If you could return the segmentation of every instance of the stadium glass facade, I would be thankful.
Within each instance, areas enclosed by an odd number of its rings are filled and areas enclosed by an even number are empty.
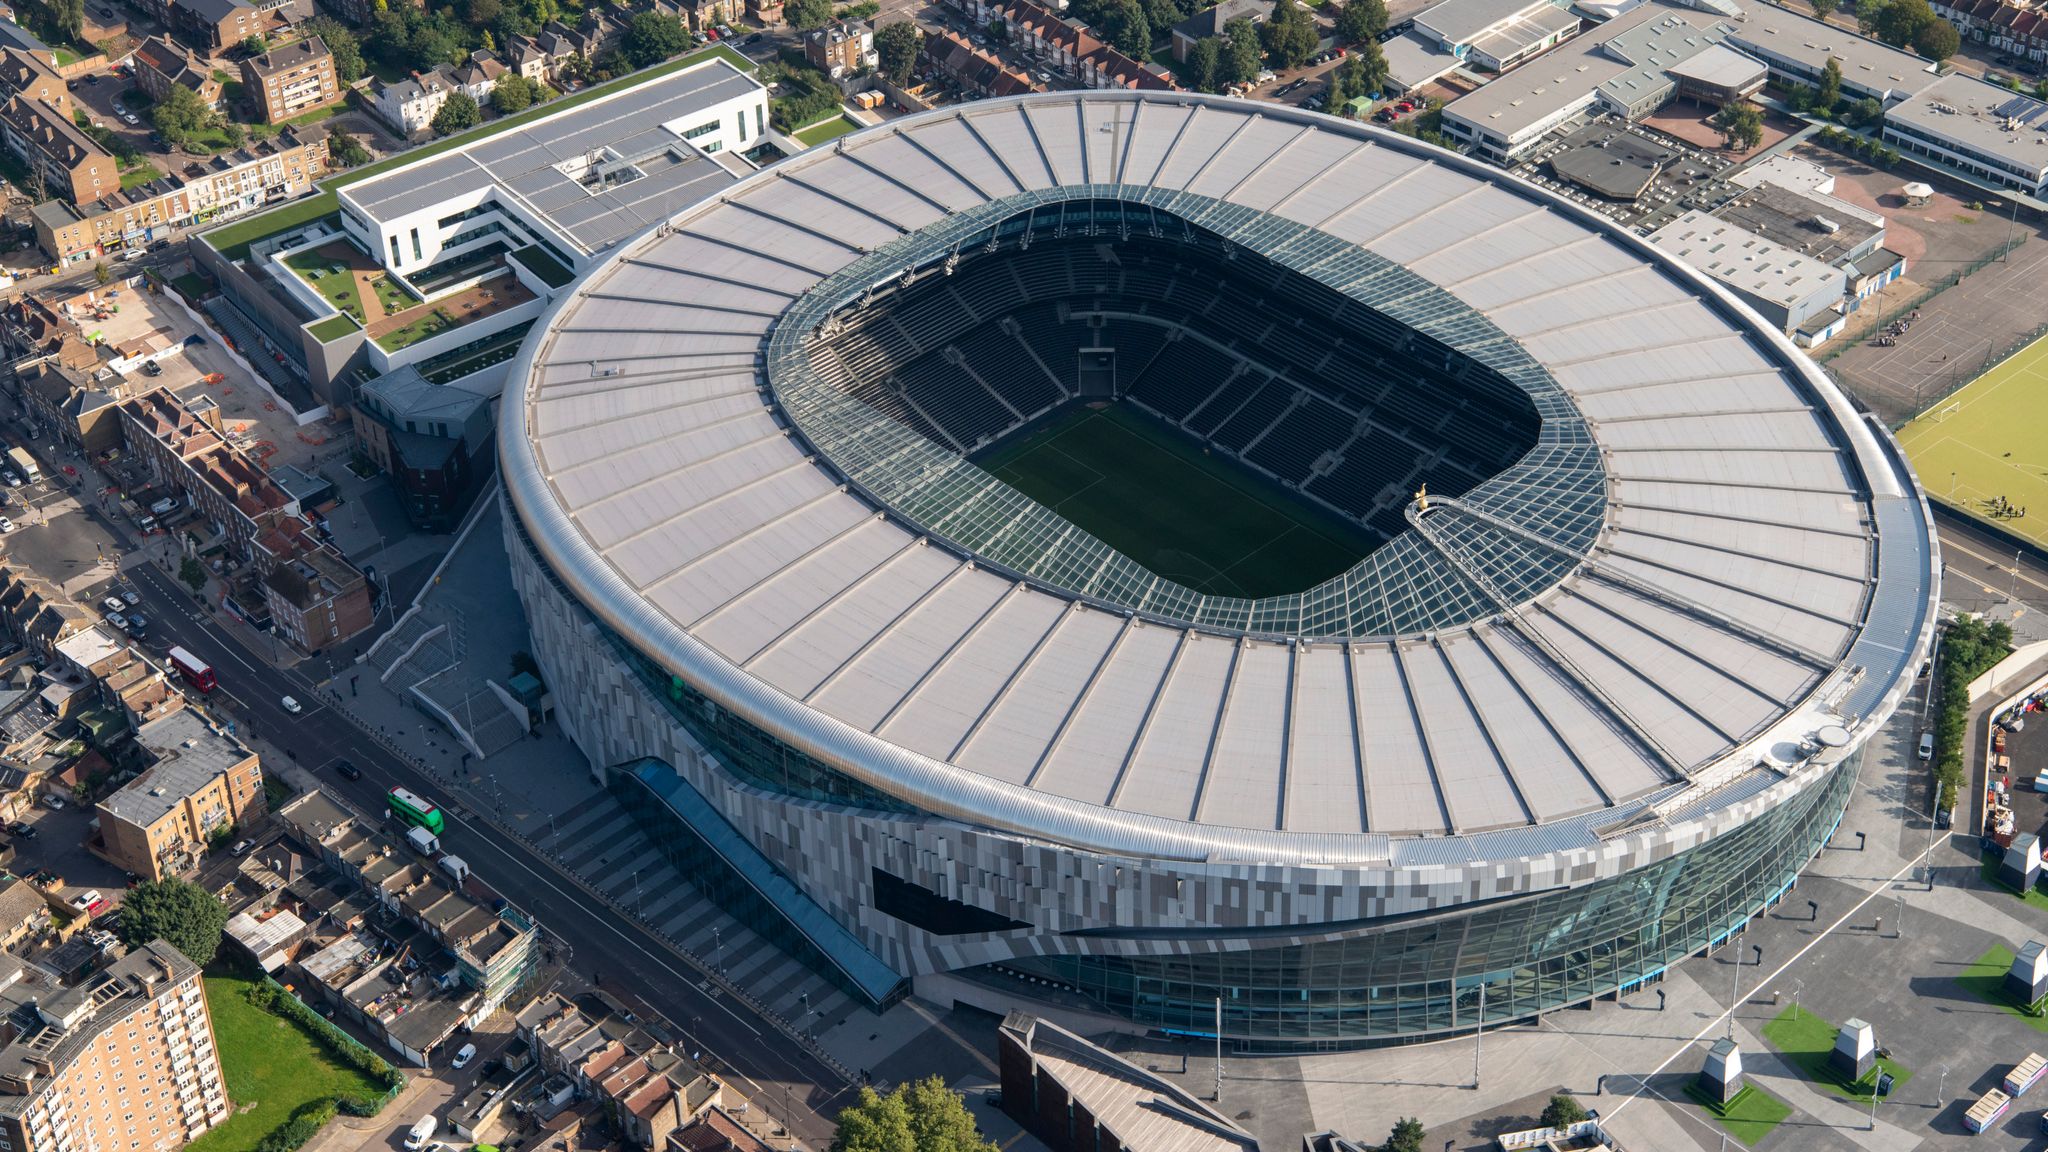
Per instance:
[[[1837,767],[1824,782],[1733,834],[1642,870],[1579,888],[1403,923],[1380,922],[1352,937],[1322,942],[1177,957],[1049,956],[1013,961],[1001,967],[1067,985],[1106,1011],[1152,1028],[1212,1038],[1217,1000],[1221,998],[1223,1035],[1248,1047],[1399,1042],[1514,1021],[1653,981],[1671,964],[1722,941],[1784,892],[1836,828],[1854,783],[1859,756]]]

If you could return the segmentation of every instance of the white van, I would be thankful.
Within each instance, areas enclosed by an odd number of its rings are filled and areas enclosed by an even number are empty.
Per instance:
[[[440,852],[440,843],[437,837],[424,828],[414,827],[407,830],[406,839],[413,849],[422,855],[433,856]]]
[[[416,1121],[409,1130],[404,1146],[409,1152],[419,1152],[436,1133],[438,1129],[437,1118],[430,1114]]]
[[[452,855],[442,856],[438,863],[439,867],[444,871],[458,888],[465,882],[470,873],[469,867],[462,858]]]

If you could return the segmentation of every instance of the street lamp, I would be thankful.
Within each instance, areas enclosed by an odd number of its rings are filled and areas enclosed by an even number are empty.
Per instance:
[[[715,956],[716,960],[715,965],[717,973],[722,977],[724,973],[722,961],[722,930],[714,925]]]
[[[1945,1081],[1950,1069],[1947,1064],[1938,1065],[1939,1073],[1937,1096],[1937,1109],[1945,1104]]]

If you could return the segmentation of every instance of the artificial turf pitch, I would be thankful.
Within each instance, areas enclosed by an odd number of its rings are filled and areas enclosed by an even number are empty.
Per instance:
[[[2048,338],[2042,338],[2013,354],[1900,429],[1898,437],[1928,494],[1958,510],[1986,520],[2037,545],[2048,548]],[[2001,496],[2011,505],[2028,509],[2021,517],[1995,515],[1995,500]]]
[[[976,459],[975,463],[1154,572],[1205,594],[1262,597],[1302,591],[1351,567],[1378,544],[1374,535],[1286,492],[1273,482],[1204,447],[1154,417],[1120,403],[1071,410]]]

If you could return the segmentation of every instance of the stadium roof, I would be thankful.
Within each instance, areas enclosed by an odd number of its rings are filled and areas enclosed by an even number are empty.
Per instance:
[[[609,628],[710,697],[790,744],[924,810],[1074,845],[1189,858],[1443,863],[1596,846],[1615,829],[1702,817],[1812,766],[1812,734],[1830,723],[1853,727],[1889,708],[1924,648],[1932,621],[1932,544],[1923,506],[1883,432],[1866,425],[1810,364],[1722,288],[1599,217],[1491,168],[1367,126],[1230,99],[1133,93],[1050,93],[903,119],[799,155],[623,246],[554,307],[515,365],[516,398],[502,407],[507,486],[527,532],[557,577]],[[1293,600],[1290,616],[1179,602],[1155,585],[1096,584],[1093,570],[1047,570],[989,557],[1006,538],[987,526],[935,525],[907,483],[903,501],[876,496],[892,452],[948,493],[946,504],[1065,524],[945,451],[880,418],[824,408],[818,391],[786,371],[813,315],[985,233],[988,221],[1084,198],[1136,201],[1253,248],[1507,372],[1539,403],[1544,437],[1527,458],[1366,557],[1350,574]],[[1317,592],[1343,598],[1344,619],[1394,628],[1327,631],[1301,601]],[[1131,564],[1069,524],[1046,552]],[[1590,521],[1552,515],[1595,495]]]

